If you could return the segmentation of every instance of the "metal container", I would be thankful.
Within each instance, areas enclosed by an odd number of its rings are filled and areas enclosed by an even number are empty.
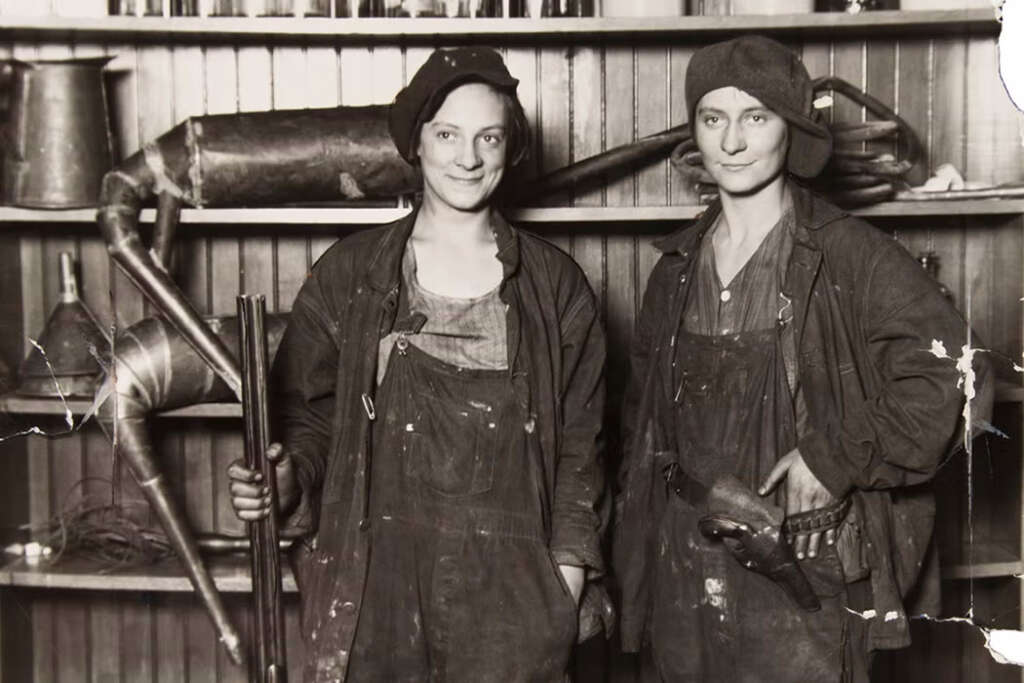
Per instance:
[[[111,56],[57,61],[8,61],[5,67],[11,71],[10,108],[3,158],[2,200],[6,204],[34,208],[77,208],[97,205],[102,177],[113,165],[112,141],[102,71]]]
[[[60,290],[59,299],[37,341],[20,366],[18,393],[36,396],[92,396],[95,380],[101,369],[96,358],[108,353],[109,341],[93,315],[80,299],[71,254],[63,251],[60,255]]]

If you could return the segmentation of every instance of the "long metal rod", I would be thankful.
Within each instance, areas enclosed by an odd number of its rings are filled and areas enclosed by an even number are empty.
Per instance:
[[[259,469],[269,492],[271,514],[261,520],[248,524],[252,551],[252,577],[255,602],[257,681],[261,683],[284,683],[286,679],[286,661],[282,599],[282,585],[277,522],[276,518],[277,496],[275,465],[265,456],[269,442],[269,414],[267,394],[268,357],[265,324],[265,297],[261,295],[240,295],[237,300],[242,367],[242,394],[246,465],[251,469]]]

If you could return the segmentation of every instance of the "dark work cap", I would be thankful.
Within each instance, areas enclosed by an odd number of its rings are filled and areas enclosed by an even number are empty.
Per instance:
[[[435,50],[413,77],[407,86],[398,93],[389,110],[389,131],[393,141],[402,157],[409,161],[414,160],[416,147],[413,137],[417,135],[421,124],[433,117],[450,91],[456,87],[468,82],[484,82],[501,91],[514,95],[519,81],[511,76],[498,52],[488,47],[462,47]]]
[[[790,173],[809,179],[822,171],[833,149],[831,133],[813,107],[814,92],[811,80],[805,67],[797,55],[779,42],[759,35],[748,35],[704,47],[693,55],[686,72],[685,90],[690,120],[692,126],[697,104],[705,94],[723,87],[735,87],[758,99],[767,107],[791,124],[787,166]]]

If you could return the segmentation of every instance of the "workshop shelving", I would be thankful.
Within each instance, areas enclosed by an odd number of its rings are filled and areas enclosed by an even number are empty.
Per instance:
[[[767,32],[801,49],[812,75],[832,73],[859,84],[897,109],[920,134],[928,156],[914,183],[940,162],[953,161],[968,179],[995,184],[1021,180],[1024,153],[998,136],[1018,134],[1017,122],[997,102],[999,81],[978,76],[994,59],[998,26],[991,9],[632,19],[406,19],[111,17],[83,19],[0,17],[0,58],[51,59],[116,54],[108,70],[118,154],[123,158],[189,115],[387,102],[434,46],[480,41],[503,49],[538,134],[527,169],[538,174],[677,124],[686,117],[682,81],[689,56],[698,45],[739,32]],[[0,570],[0,584],[25,588],[31,616],[27,651],[34,680],[73,680],[86,669],[99,681],[107,661],[119,662],[113,681],[152,680],[157,669],[173,680],[244,681],[244,675],[225,663],[202,614],[187,616],[160,598],[190,589],[172,561],[154,568],[108,573],[81,561],[31,567],[17,559]],[[657,256],[650,246],[655,237],[703,211],[665,161],[570,196],[565,194],[509,215],[562,245],[581,264],[601,301],[609,335],[611,400],[621,392],[625,350],[647,276]],[[267,292],[272,311],[286,311],[309,266],[339,233],[396,219],[408,211],[406,203],[386,205],[183,209],[174,273],[203,314],[231,314],[238,292]],[[940,277],[963,307],[970,301],[973,325],[996,352],[1020,360],[1024,323],[1024,200],[886,202],[854,211],[893,233],[914,254],[931,250],[941,257]],[[83,297],[105,324],[129,325],[150,311],[131,283],[113,268],[94,226],[94,209],[54,211],[0,207],[0,281],[18,285],[0,296],[0,354],[8,360],[23,356],[23,339],[41,329],[56,293],[55,255],[69,249],[80,260]],[[969,503],[979,520],[975,534],[952,533],[941,540],[962,546],[943,567],[947,590],[986,603],[1000,602],[1005,624],[1020,625],[1021,493],[1024,484],[1020,463],[992,457],[983,494]],[[224,468],[240,453],[239,404],[215,402],[167,411],[152,421],[171,479],[177,481],[190,518],[201,531],[240,532],[226,501]],[[0,466],[20,458],[20,481],[25,521],[38,522],[55,514],[75,481],[111,472],[105,437],[87,425],[67,437],[0,442]],[[987,651],[955,642],[921,640],[915,635],[912,674],[891,673],[886,680],[996,681],[1008,676],[989,668]],[[89,399],[61,400],[0,396],[0,417],[82,415],[91,407]],[[245,561],[216,557],[213,572],[219,588],[231,592],[248,590]],[[998,391],[1002,414],[1020,423],[1024,406],[1020,377],[1005,377]],[[839,102],[835,117],[860,120],[862,109]],[[963,491],[945,490],[959,516]],[[141,215],[144,233],[155,218],[152,208]],[[1008,430],[1018,455],[1020,428]],[[94,643],[87,653],[75,635]],[[129,496],[135,484],[121,482]]]

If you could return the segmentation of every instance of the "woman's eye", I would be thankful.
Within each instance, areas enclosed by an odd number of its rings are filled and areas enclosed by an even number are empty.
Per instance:
[[[501,143],[503,139],[499,136],[494,134],[485,134],[482,138],[484,142],[490,145],[496,145]]]
[[[437,133],[437,137],[442,140],[447,141],[453,139],[453,133],[450,131],[446,131],[442,130]]]
[[[710,127],[714,127],[718,125],[720,121],[720,117],[713,115],[709,115],[702,118],[705,125]]]

